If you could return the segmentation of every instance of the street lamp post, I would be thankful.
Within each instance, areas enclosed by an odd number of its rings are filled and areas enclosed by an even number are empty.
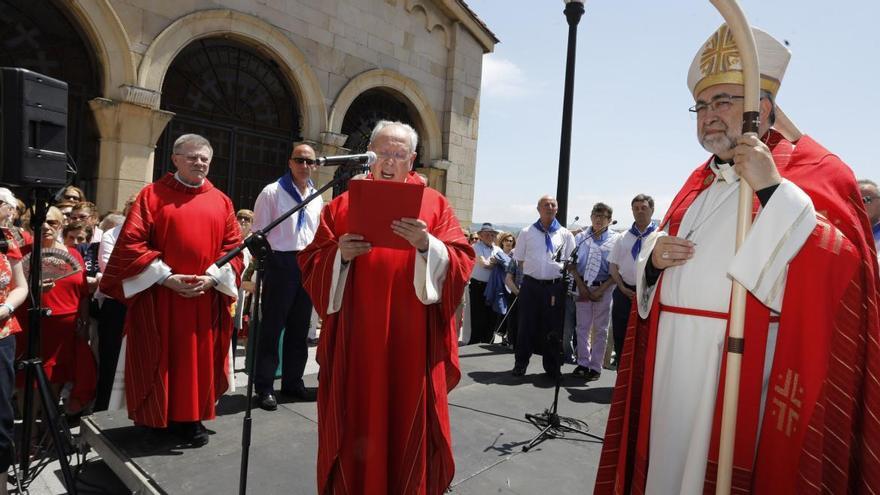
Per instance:
[[[585,10],[584,6],[585,0],[562,0],[566,3],[564,11],[569,27],[568,35],[563,107],[560,149],[558,170],[557,197],[558,206],[557,219],[563,226],[567,225],[567,208],[569,184],[573,97],[576,53],[577,26]]]

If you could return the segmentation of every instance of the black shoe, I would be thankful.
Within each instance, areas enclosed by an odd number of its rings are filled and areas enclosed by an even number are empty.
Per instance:
[[[313,388],[309,388],[304,386],[292,389],[282,389],[281,394],[287,397],[289,397],[301,402],[315,402],[317,399],[317,390]]]
[[[524,366],[520,366],[516,365],[513,369],[511,373],[513,377],[520,377],[524,376],[526,371],[526,367]]]
[[[209,438],[207,430],[199,420],[194,422],[177,422],[169,424],[169,430],[186,443],[195,448],[198,448],[208,444]]]
[[[601,375],[601,372],[594,370],[589,370],[586,375],[586,381],[589,382],[595,381],[599,379]]]
[[[267,393],[263,394],[257,394],[255,397],[255,401],[258,406],[262,409],[268,411],[275,411],[277,408],[277,401],[275,395],[272,393]]]
[[[579,365],[572,371],[571,375],[575,377],[582,378],[587,378],[587,377],[590,372],[590,370],[583,366]]]

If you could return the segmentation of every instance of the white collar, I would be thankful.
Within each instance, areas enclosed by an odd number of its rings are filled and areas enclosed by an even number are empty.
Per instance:
[[[721,163],[717,162],[717,156],[710,163],[710,168],[716,176],[716,179],[720,179],[730,184],[737,182],[740,178],[733,166],[727,163]]]
[[[197,185],[192,185],[185,182],[179,177],[179,172],[175,172],[174,174],[174,178],[179,182],[184,185],[188,187],[193,188],[201,187],[204,183],[204,179]]]

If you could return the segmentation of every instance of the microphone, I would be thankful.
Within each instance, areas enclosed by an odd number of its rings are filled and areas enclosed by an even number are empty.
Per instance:
[[[328,166],[339,165],[349,163],[356,163],[366,165],[370,165],[377,160],[376,154],[372,151],[368,151],[362,154],[330,156],[320,157],[316,159],[317,166]]]

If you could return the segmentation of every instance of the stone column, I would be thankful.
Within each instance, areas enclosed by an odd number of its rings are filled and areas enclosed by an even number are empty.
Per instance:
[[[174,114],[170,112],[152,108],[143,104],[138,104],[125,101],[117,101],[99,97],[89,101],[90,106],[94,115],[100,137],[100,150],[96,188],[97,192],[96,203],[99,211],[121,208],[130,195],[138,192],[146,185],[152,182],[154,155],[157,140]]]

